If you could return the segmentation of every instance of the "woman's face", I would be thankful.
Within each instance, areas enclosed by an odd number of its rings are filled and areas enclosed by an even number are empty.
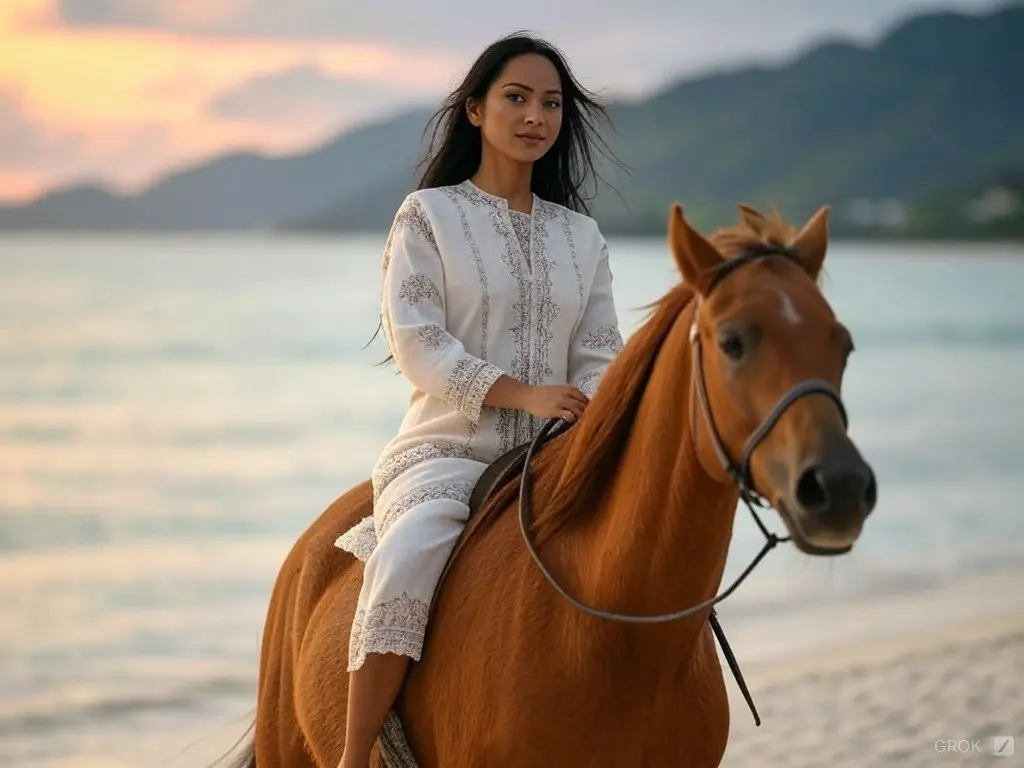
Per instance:
[[[547,58],[539,54],[530,53],[518,56],[510,60],[491,86],[484,100],[480,102],[471,100],[467,105],[467,114],[472,124],[480,128],[483,142],[499,153],[519,162],[532,163],[541,158],[555,142],[561,127],[563,98],[560,79],[556,68]]]

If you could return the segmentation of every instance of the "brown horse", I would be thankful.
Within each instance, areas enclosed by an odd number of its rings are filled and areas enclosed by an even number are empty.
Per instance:
[[[706,239],[688,225],[678,204],[669,216],[669,246],[684,280],[664,296],[611,365],[582,419],[546,444],[529,466],[535,517],[529,539],[560,588],[591,606],[634,614],[670,611],[707,601],[720,588],[738,500],[754,489],[778,511],[795,545],[811,555],[849,552],[876,501],[875,477],[848,436],[839,388],[853,343],[816,284],[827,250],[827,208],[820,209],[801,230],[741,205],[740,224]],[[514,512],[519,483],[507,483],[472,517],[435,601],[423,659],[412,666],[389,723],[398,726],[420,767],[718,766],[730,731],[727,694],[706,610],[665,623],[622,623],[586,614],[553,590],[527,550]],[[348,639],[362,573],[360,562],[332,545],[338,535],[372,512],[368,481],[340,496],[302,536],[283,563],[271,600],[264,632],[254,738],[240,764],[262,768],[335,768],[342,754],[346,720]]]

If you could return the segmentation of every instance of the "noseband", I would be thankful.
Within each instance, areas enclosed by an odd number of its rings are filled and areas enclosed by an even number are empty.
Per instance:
[[[770,504],[754,487],[751,471],[751,462],[754,450],[763,442],[788,409],[801,398],[813,394],[825,395],[835,402],[840,412],[844,426],[848,426],[847,413],[839,393],[833,386],[821,379],[810,379],[800,382],[783,395],[748,438],[738,462],[732,460],[717,429],[710,406],[703,365],[702,347],[696,316],[690,330],[696,384],[697,400],[716,454],[723,469],[737,486],[739,494],[765,539],[763,547],[731,585],[717,596],[685,609],[670,613],[638,615],[606,611],[590,606],[567,593],[544,565],[528,533],[532,520],[532,480],[530,474],[530,463],[537,448],[548,440],[568,430],[572,424],[559,419],[550,419],[541,427],[528,448],[520,483],[519,504],[519,521],[524,544],[541,573],[560,596],[580,611],[592,616],[619,622],[643,624],[664,623],[688,617],[711,607],[708,619],[734,676],[758,726],[761,721],[734,655],[717,618],[714,606],[732,594],[770,551],[780,543],[789,541],[791,537],[780,537],[768,530],[754,508],[770,508]],[[769,256],[780,256],[799,262],[794,251],[781,246],[758,246],[722,263],[714,272],[708,288],[704,293],[705,299],[719,283],[742,266]]]

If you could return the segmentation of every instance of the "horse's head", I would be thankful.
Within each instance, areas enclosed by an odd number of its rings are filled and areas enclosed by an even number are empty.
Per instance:
[[[688,225],[678,204],[670,212],[668,241],[683,278],[699,295],[690,332],[695,352],[694,388],[691,394],[696,448],[699,461],[713,477],[749,485],[779,511],[797,547],[810,554],[839,554],[851,549],[876,502],[877,488],[874,473],[846,432],[846,414],[839,398],[844,370],[854,347],[850,332],[836,317],[817,285],[827,250],[827,208],[820,209],[799,232],[776,217],[769,219],[750,207],[740,206],[741,226],[719,231],[708,241]]]

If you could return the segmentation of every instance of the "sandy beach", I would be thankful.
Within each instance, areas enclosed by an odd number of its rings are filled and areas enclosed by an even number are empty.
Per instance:
[[[852,766],[870,768],[934,766],[1024,765],[1024,752],[1012,754],[1013,746],[1024,747],[1024,574],[1010,571],[923,593],[895,595],[860,605],[837,605],[833,613],[786,627],[785,619],[759,620],[732,640],[763,721],[758,729],[737,688],[730,680],[730,696],[733,710],[732,733],[724,764],[729,768]],[[808,652],[785,651],[781,640],[756,663],[744,664],[744,650],[778,633],[803,636]],[[845,633],[847,641],[820,642],[826,635],[834,638]]]

